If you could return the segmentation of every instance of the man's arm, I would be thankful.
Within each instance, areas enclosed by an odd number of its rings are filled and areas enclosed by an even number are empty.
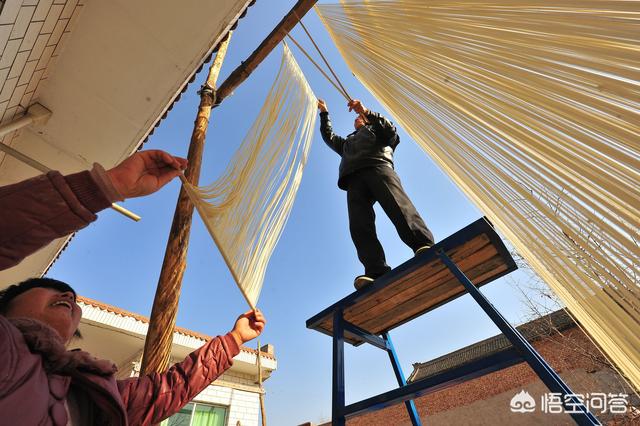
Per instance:
[[[349,111],[354,111],[364,117],[365,117],[369,124],[374,126],[376,134],[380,135],[380,140],[386,144],[390,145],[394,149],[399,142],[399,140],[396,127],[390,121],[380,114],[367,109],[359,100],[351,100],[348,104]]]
[[[320,116],[321,120],[320,129],[321,135],[325,143],[338,154],[342,155],[345,139],[335,134],[332,129],[332,125],[329,116],[328,110],[324,101],[319,99],[318,102],[318,108],[320,111]]]
[[[368,120],[376,129],[376,133],[381,135],[380,141],[390,146],[395,149],[399,142],[399,138],[398,136],[396,127],[387,119],[379,113],[368,110],[366,116]]]
[[[19,263],[24,258],[53,241],[85,227],[97,218],[96,213],[110,206],[112,202],[134,197],[146,195],[155,192],[180,173],[180,169],[186,167],[186,160],[180,159],[158,150],[137,152],[110,171],[106,171],[96,163],[92,170],[64,176],[55,171],[0,188],[0,270],[6,269]]]
[[[154,373],[135,378],[118,381],[118,386],[127,414],[129,425],[146,425],[155,424],[174,414],[201,392],[234,363],[232,358],[240,352],[240,345],[260,335],[266,323],[264,316],[259,310],[247,312],[239,317],[232,331],[226,335],[217,337],[192,353],[183,361],[174,365],[167,371],[163,373]]]

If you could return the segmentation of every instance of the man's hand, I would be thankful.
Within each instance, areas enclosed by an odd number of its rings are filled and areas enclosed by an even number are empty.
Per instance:
[[[324,100],[320,99],[318,99],[318,108],[320,111],[321,112],[328,112],[328,109]]]
[[[365,116],[368,112],[368,110],[362,104],[360,100],[353,99],[355,100],[349,100],[348,104],[349,112],[354,111],[359,114]]]
[[[232,331],[230,332],[236,342],[239,346],[246,342],[255,338],[261,334],[266,324],[266,319],[260,310],[256,309],[255,311],[249,311],[239,316]]]
[[[107,171],[107,173],[111,180],[116,190],[125,198],[137,197],[147,195],[155,192],[181,173],[187,166],[187,160],[179,157],[175,157],[161,150],[150,150],[146,151],[141,151],[134,154],[115,167]]]

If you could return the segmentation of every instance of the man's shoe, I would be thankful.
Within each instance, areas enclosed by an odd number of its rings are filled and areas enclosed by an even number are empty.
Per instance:
[[[415,255],[418,255],[424,252],[425,252],[430,249],[433,245],[431,244],[427,245],[426,245],[419,248],[415,251]]]
[[[373,283],[374,279],[368,276],[364,275],[360,275],[355,278],[354,282],[354,286],[356,290],[359,290]]]

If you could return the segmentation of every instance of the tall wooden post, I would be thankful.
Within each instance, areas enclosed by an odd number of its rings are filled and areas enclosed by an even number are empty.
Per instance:
[[[186,265],[186,259],[192,215],[194,207],[189,200],[184,189],[181,189],[175,212],[152,310],[143,356],[141,370],[143,374],[165,371],[168,367],[182,279]],[[313,6],[318,0],[298,0],[291,10],[248,58],[230,74],[217,90],[214,89],[231,33],[227,37],[221,44],[210,70],[209,75],[201,93],[201,100],[192,136],[188,155],[189,165],[184,175],[190,183],[197,184],[199,175],[206,131],[212,106],[217,106],[239,86],[297,23]]]
[[[183,188],[181,188],[175,212],[153,305],[148,332],[146,337],[141,369],[143,374],[166,371],[169,365],[172,342],[182,281],[185,269],[192,217],[194,207]],[[194,185],[198,185],[206,133],[212,106],[215,101],[215,88],[220,69],[225,56],[231,35],[231,30],[225,39],[221,42],[205,83],[200,92],[201,98],[188,152],[188,167],[185,172],[186,179]]]
[[[258,373],[259,395],[259,399],[261,415],[261,426],[267,426],[266,412],[265,407],[264,396],[265,398],[263,384],[261,362],[261,350],[260,339],[257,342],[257,361]]]

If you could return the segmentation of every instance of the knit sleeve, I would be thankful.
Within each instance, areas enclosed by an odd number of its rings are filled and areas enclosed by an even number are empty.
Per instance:
[[[110,205],[112,201],[105,191],[94,179],[89,171],[63,176],[59,172],[54,171],[11,185],[0,187],[0,251],[0,270],[6,269],[17,264],[27,256],[45,246],[55,239],[68,235],[86,226],[97,218],[96,213]]]

